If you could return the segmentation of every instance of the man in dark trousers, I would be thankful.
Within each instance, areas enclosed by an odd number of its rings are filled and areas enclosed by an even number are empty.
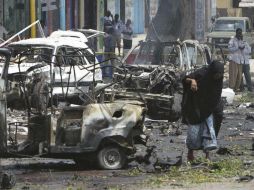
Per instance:
[[[105,69],[106,72],[105,73],[108,78],[112,79],[114,70],[115,62],[115,48],[116,40],[113,34],[114,33],[114,29],[113,28],[109,28],[107,33],[105,34],[104,41],[104,58],[106,62],[107,60],[107,64],[104,69]]]
[[[229,61],[230,59],[229,68],[229,87],[236,91],[240,91],[240,87],[242,82],[242,74],[244,73],[247,85],[249,91],[253,91],[252,90],[251,78],[250,73],[249,56],[251,52],[251,48],[247,42],[243,40],[242,28],[237,28],[235,37],[232,38],[229,42],[228,46],[230,54],[229,55]]]

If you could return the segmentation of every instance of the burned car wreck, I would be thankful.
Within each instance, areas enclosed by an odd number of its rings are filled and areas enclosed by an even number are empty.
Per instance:
[[[109,99],[140,99],[146,102],[148,110],[147,115],[153,119],[165,119],[171,121],[176,121],[179,119],[180,115],[181,96],[182,92],[181,80],[184,75],[200,67],[207,65],[210,60],[210,55],[203,46],[196,41],[192,40],[188,40],[181,42],[177,41],[173,42],[160,42],[150,41],[140,42],[138,46],[134,47],[123,60],[126,64],[115,71],[114,76],[114,80],[119,82],[110,89],[105,89]]]
[[[139,138],[143,131],[143,125],[145,114],[145,107],[143,103],[138,101],[117,101],[109,103],[98,103],[98,92],[95,87],[101,83],[101,73],[100,68],[94,53],[86,44],[85,36],[83,36],[77,32],[66,33],[57,31],[58,32],[47,38],[30,39],[12,43],[7,48],[0,48],[1,62],[0,97],[1,110],[0,115],[1,120],[0,124],[1,140],[0,145],[1,157],[18,157],[35,156],[59,158],[69,158],[73,159],[80,164],[85,164],[86,159],[96,158],[98,164],[101,168],[108,169],[118,169],[123,167],[126,162],[126,156],[134,152],[134,143],[140,142]],[[13,110],[20,110],[27,113],[22,118],[11,116]],[[27,134],[21,137],[17,132],[20,128],[27,128]]]
[[[71,104],[71,100],[75,94],[77,96],[88,91],[92,83],[101,83],[102,80],[101,75],[101,71],[98,69],[94,69],[91,63],[96,61],[93,55],[94,54],[90,48],[86,44],[87,40],[85,36],[79,32],[65,31],[56,31],[47,38],[40,38],[23,40],[9,44],[9,48],[11,48],[13,52],[8,72],[8,77],[10,89],[9,94],[7,97],[9,102],[18,106],[19,105],[15,102],[22,103],[24,91],[19,91],[17,83],[20,83],[20,80],[25,81],[26,86],[24,86],[26,92],[30,98],[27,102],[31,105],[35,106],[42,111],[46,109],[39,106],[47,105],[49,99],[53,99],[56,105],[59,101],[68,99]],[[52,97],[47,97],[50,84],[52,88]],[[53,76],[50,76],[50,68],[54,71]],[[74,35],[77,39],[73,42]],[[96,70],[94,74],[92,70]],[[48,82],[52,79],[52,83]]]

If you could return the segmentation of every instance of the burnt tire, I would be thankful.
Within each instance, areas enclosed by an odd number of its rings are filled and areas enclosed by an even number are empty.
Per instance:
[[[100,149],[97,155],[97,159],[98,165],[101,169],[113,170],[118,169],[122,169],[125,164],[127,159],[126,158],[126,154],[121,147],[117,146],[107,146]]]
[[[38,82],[34,87],[33,94],[33,105],[37,110],[40,113],[46,113],[49,101],[49,89],[47,84],[42,82]]]

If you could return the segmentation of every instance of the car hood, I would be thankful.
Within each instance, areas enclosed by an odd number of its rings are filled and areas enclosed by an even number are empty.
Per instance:
[[[208,34],[207,37],[214,38],[230,38],[234,36],[235,34],[235,32],[212,32]]]

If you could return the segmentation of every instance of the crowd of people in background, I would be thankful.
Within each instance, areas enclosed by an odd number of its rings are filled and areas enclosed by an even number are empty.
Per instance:
[[[107,73],[111,73],[109,74],[109,78],[111,78],[114,72],[114,68],[116,63],[115,59],[116,57],[116,47],[117,49],[117,54],[120,58],[121,54],[121,50],[122,38],[123,40],[123,56],[131,49],[132,45],[132,37],[133,31],[131,27],[131,21],[129,18],[126,22],[126,24],[123,24],[123,23],[119,17],[119,14],[112,15],[112,13],[108,10],[105,15],[104,18],[104,30],[105,34],[104,39],[104,61],[108,61],[108,65],[106,67]]]
[[[127,51],[132,48],[132,39],[133,31],[131,25],[131,20],[127,18],[126,24],[123,24],[122,20],[120,19],[119,14],[112,15],[112,13],[108,10],[105,15],[104,18],[104,28],[105,36],[104,40],[105,52],[109,53],[108,51],[110,48],[111,52],[111,53],[115,54],[115,49],[117,48],[118,57],[119,56],[121,56],[121,50],[122,38],[123,40],[123,57]]]

